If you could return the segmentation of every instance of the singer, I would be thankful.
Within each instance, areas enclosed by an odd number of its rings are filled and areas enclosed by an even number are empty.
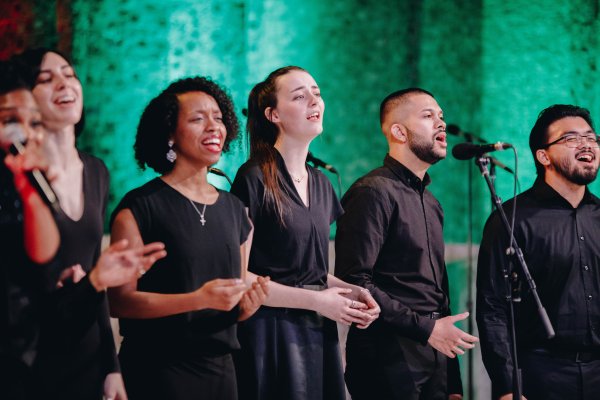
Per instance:
[[[454,322],[467,318],[468,313],[450,316],[448,282],[444,258],[444,247],[442,231],[442,210],[440,204],[426,188],[430,181],[427,169],[445,157],[447,144],[442,110],[432,95],[423,89],[413,88],[394,92],[384,99],[380,108],[381,127],[389,145],[389,154],[385,157],[383,166],[374,170],[354,183],[341,201],[346,213],[339,219],[336,240],[336,275],[349,282],[367,288],[381,306],[381,318],[365,331],[350,327],[346,348],[347,361],[346,382],[353,400],[369,400],[374,398],[404,400],[460,399],[462,391],[456,356],[473,347],[477,339],[454,326]]]
[[[237,389],[232,353],[239,348],[236,332],[237,321],[249,318],[266,297],[268,280],[261,277],[244,283],[252,228],[243,205],[236,197],[209,184],[207,180],[208,167],[216,163],[238,133],[238,122],[231,99],[218,84],[202,76],[175,81],[149,103],[141,117],[134,146],[136,159],[140,167],[150,167],[162,175],[127,194],[113,214],[111,240],[128,239],[133,247],[157,237],[167,243],[168,256],[138,281],[109,291],[112,315],[119,317],[124,340],[119,354],[129,398],[133,400],[159,399],[188,400],[202,398],[218,400],[237,400]]]
[[[250,257],[249,274],[271,275],[270,292],[264,304],[254,316],[240,325],[239,337],[242,348],[236,360],[241,400],[344,400],[345,392],[336,321],[345,324],[356,323],[366,328],[377,316],[379,309],[369,294],[328,274],[328,252],[330,225],[341,213],[341,208],[332,186],[324,174],[306,163],[309,145],[322,131],[325,105],[315,79],[302,68],[290,66],[273,71],[264,81],[254,86],[249,96],[247,128],[250,138],[250,160],[240,168],[231,189],[246,205],[255,227],[255,235]]]
[[[47,134],[43,142],[45,152],[54,175],[53,186],[61,201],[62,210],[54,215],[60,234],[60,246],[54,264],[44,270],[49,288],[62,287],[44,300],[44,315],[37,358],[34,367],[40,398],[81,399],[101,399],[103,395],[113,398],[126,396],[115,351],[105,292],[107,286],[119,285],[137,278],[138,269],[148,269],[156,259],[163,256],[162,244],[151,244],[139,251],[126,251],[122,243],[113,245],[100,254],[105,209],[108,196],[108,172],[102,161],[90,155],[78,151],[75,145],[76,125],[81,123],[83,102],[82,87],[73,67],[66,58],[55,51],[41,48],[27,50],[15,59],[33,87],[32,92],[39,106]]]
[[[0,373],[2,384],[2,398],[22,400],[35,398],[31,367],[35,356],[39,329],[38,315],[41,298],[44,288],[40,273],[43,264],[51,261],[57,251],[59,243],[59,233],[50,211],[30,183],[24,170],[34,167],[43,168],[46,163],[39,151],[40,137],[44,134],[40,111],[27,84],[19,76],[11,62],[0,62],[0,153],[3,159],[0,166],[0,252],[2,259],[0,265],[0,297],[3,305],[0,309]],[[16,129],[21,130],[29,140],[23,155],[11,156],[8,152],[13,140],[9,132]]]
[[[514,236],[523,252],[540,297],[556,333],[554,339],[547,339],[530,292],[521,292],[521,302],[515,303],[515,323],[519,365],[522,369],[523,395],[529,400],[591,400],[600,398],[600,245],[600,199],[591,193],[587,187],[597,176],[600,154],[591,116],[587,109],[571,105],[554,105],[542,111],[531,131],[529,143],[534,159],[538,176],[532,187],[518,197]],[[479,255],[477,281],[477,323],[481,337],[482,357],[491,380],[494,399],[512,399],[512,365],[509,335],[510,325],[503,274],[509,266],[506,254],[508,236],[496,211],[489,218],[485,227]],[[512,212],[512,199],[503,204],[509,219]]]

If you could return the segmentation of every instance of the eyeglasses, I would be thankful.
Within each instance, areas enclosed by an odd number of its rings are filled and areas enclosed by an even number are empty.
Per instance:
[[[594,148],[598,148],[599,146],[600,137],[594,134],[586,135],[569,134],[562,136],[555,140],[540,147],[543,149],[550,147],[552,145],[562,142],[569,148],[576,148],[583,144]]]

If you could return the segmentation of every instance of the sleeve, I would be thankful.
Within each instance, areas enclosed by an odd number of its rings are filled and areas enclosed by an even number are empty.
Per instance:
[[[97,319],[100,330],[101,340],[101,354],[103,358],[103,370],[105,376],[111,373],[120,372],[120,366],[116,350],[112,328],[110,320],[110,316],[107,297],[105,293],[103,293],[103,299],[100,310],[97,314]]]
[[[249,170],[242,167],[238,172],[231,187],[230,192],[243,202],[243,203],[248,209],[248,213],[252,221],[255,221],[258,215],[262,201],[262,183],[256,174],[251,174]]]
[[[383,289],[377,286],[373,279],[374,267],[382,247],[386,241],[392,212],[392,205],[387,195],[367,186],[350,188],[343,201],[344,213],[338,220],[335,247],[336,252],[335,275],[348,282],[368,289],[381,307],[380,319],[398,329],[400,334],[426,344],[436,321],[429,318],[422,317],[408,307],[399,300],[391,296]]]
[[[97,311],[96,318],[100,330],[101,344],[101,352],[103,359],[103,369],[105,376],[114,372],[120,372],[120,365],[117,356],[113,333],[110,321],[110,315],[106,293],[103,292],[100,307]],[[102,193],[103,193],[101,206],[102,216],[102,221],[106,222],[106,212],[108,204],[110,187],[110,176],[106,166],[100,159],[98,168],[100,176],[99,180],[102,187]],[[99,244],[95,260],[96,262],[99,257],[101,252],[101,247]]]
[[[240,204],[239,206],[241,217],[240,241],[240,245],[244,243],[248,238],[249,234],[253,227],[245,208],[242,203],[236,201],[236,205]]]
[[[476,318],[479,332],[483,362],[492,382],[492,393],[495,398],[512,391],[512,376],[513,372],[508,321],[508,307],[506,303],[506,286],[503,272],[508,266],[505,254],[507,240],[501,225],[500,217],[495,212],[488,220],[484,229],[483,237],[479,252],[477,271],[477,279]]]

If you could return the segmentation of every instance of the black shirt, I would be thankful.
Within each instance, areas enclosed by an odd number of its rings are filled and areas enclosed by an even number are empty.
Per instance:
[[[135,219],[144,243],[159,241],[164,242],[167,256],[159,261],[138,281],[137,290],[141,291],[168,294],[192,292],[210,280],[236,278],[241,276],[241,260],[240,247],[247,239],[251,226],[242,203],[234,196],[219,190],[217,201],[210,205],[195,203],[196,208],[203,211],[205,225],[201,224],[199,215],[189,199],[157,177],[141,187],[129,192],[114,211],[113,218],[123,209],[130,209]],[[189,356],[212,354],[225,354],[240,347],[237,339],[236,325],[239,312],[237,307],[228,312],[207,309],[151,319],[120,319],[121,332],[124,337],[123,346],[128,346],[146,354]]]
[[[263,175],[257,163],[251,160],[240,167],[230,191],[240,198],[247,207],[255,228],[249,264],[249,270],[257,275],[270,276],[273,281],[290,286],[315,285],[326,285],[328,270],[328,253],[330,225],[341,213],[341,207],[330,182],[321,172],[307,165],[308,181],[309,208],[304,204],[299,195],[288,172],[283,159],[277,151],[277,171],[287,208],[284,218],[285,228],[280,225],[274,212],[263,204],[264,194]]]
[[[556,333],[556,337],[551,340],[547,339],[526,282],[522,283],[522,301],[515,304],[518,349],[542,348],[578,351],[592,349],[600,349],[600,228],[600,200],[586,189],[584,197],[578,207],[574,208],[553,189],[539,178],[529,190],[518,196],[515,229],[515,237],[524,254],[527,265],[537,286],[538,293]],[[508,266],[505,254],[508,236],[496,211],[487,221],[479,254],[477,285],[477,321],[481,338],[483,360],[493,383],[493,392],[499,395],[511,392],[512,366],[510,354],[505,283],[502,270]],[[507,201],[504,206],[509,218],[512,212],[512,201]]]
[[[387,155],[383,166],[374,170],[354,183],[342,199],[345,214],[338,220],[336,240],[336,275],[346,281],[369,289],[381,308],[381,316],[374,324],[385,322],[395,327],[401,335],[426,344],[436,321],[419,314],[437,311],[448,312],[448,284],[444,259],[443,224],[443,212],[439,203],[426,188],[430,181],[428,174],[423,181],[396,160]]]

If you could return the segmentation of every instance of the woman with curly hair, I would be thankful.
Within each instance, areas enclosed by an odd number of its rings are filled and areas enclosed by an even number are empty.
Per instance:
[[[112,240],[128,239],[133,247],[154,240],[164,240],[168,255],[137,282],[113,289],[109,293],[112,314],[120,319],[123,342],[119,355],[129,399],[237,399],[236,379],[231,352],[239,348],[236,333],[236,323],[251,316],[266,297],[268,278],[259,278],[248,288],[244,281],[252,227],[243,205],[237,198],[210,185],[207,180],[208,167],[216,163],[238,133],[238,123],[231,100],[217,84],[206,78],[196,77],[176,81],[150,102],[143,113],[138,128],[135,144],[136,159],[141,168],[149,166],[162,175],[127,194],[113,214]]]

